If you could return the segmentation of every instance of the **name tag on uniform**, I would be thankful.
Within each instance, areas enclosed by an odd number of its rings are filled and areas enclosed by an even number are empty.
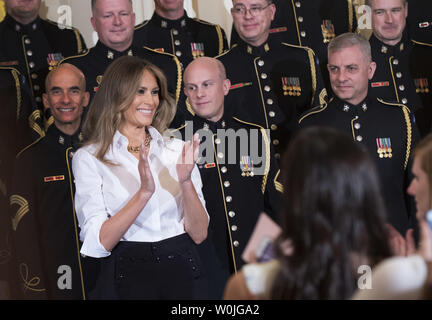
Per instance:
[[[285,32],[287,31],[287,27],[281,27],[277,28],[274,28],[269,30],[270,34],[274,33]]]
[[[19,62],[15,60],[13,61],[8,61],[0,62],[0,66],[11,66],[18,65],[19,63]]]
[[[216,167],[216,164],[214,163],[208,163],[204,165],[199,165],[198,167],[199,169],[206,168],[204,169],[212,168]]]
[[[383,82],[375,82],[371,83],[371,87],[373,88],[382,87],[387,87],[389,86],[389,82],[387,81]]]
[[[56,175],[58,176],[54,176],[44,177],[44,182],[48,182],[61,181],[65,180],[65,176],[63,175]]]
[[[231,85],[230,90],[235,89],[241,88],[244,87],[251,86],[252,84],[252,82],[249,82],[245,83],[240,83]]]

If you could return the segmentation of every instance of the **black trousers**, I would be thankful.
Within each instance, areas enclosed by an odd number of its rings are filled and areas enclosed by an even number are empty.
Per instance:
[[[89,295],[89,299],[146,299],[150,300],[157,299],[208,299],[208,284],[205,272],[195,244],[187,233],[158,242],[141,242],[121,241],[112,251],[111,256],[101,259],[101,271],[95,288]]]

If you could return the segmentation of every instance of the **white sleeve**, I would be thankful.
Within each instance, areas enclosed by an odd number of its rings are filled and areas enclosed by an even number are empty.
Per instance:
[[[197,166],[198,165],[195,165],[192,171],[191,175],[191,179],[198,196],[201,202],[203,207],[207,214],[208,222],[210,219],[210,218],[206,208],[204,196],[202,192],[202,188],[203,186],[199,170]]]
[[[100,242],[99,237],[101,226],[108,218],[109,213],[106,208],[102,190],[103,179],[98,168],[100,165],[99,161],[85,149],[79,149],[73,157],[72,166],[74,177],[76,190],[75,195],[75,206],[78,222],[81,229],[80,238],[83,243],[81,250],[82,255],[98,258],[109,256],[110,252],[106,250]]]

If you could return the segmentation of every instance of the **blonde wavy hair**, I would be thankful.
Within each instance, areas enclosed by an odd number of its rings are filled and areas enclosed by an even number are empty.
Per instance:
[[[101,161],[105,163],[111,163],[104,158],[107,152],[112,144],[115,133],[119,128],[124,118],[124,113],[131,105],[139,89],[141,81],[144,71],[148,71],[155,77],[159,87],[159,105],[156,111],[151,125],[161,133],[165,132],[175,115],[176,109],[175,99],[169,94],[166,77],[160,69],[146,60],[132,56],[125,56],[117,59],[110,65],[104,74],[103,79],[90,105],[88,113],[83,125],[83,134],[86,142],[85,145],[93,144],[97,145],[97,151],[95,156]]]

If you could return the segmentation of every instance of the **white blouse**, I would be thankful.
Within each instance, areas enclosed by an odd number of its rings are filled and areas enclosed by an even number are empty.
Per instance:
[[[80,238],[83,243],[81,251],[83,255],[99,258],[109,256],[110,252],[106,250],[100,242],[99,235],[102,224],[108,219],[122,209],[138,190],[141,183],[138,167],[138,160],[127,151],[128,139],[118,131],[114,134],[113,143],[107,153],[105,158],[118,165],[108,165],[98,160],[95,156],[97,150],[95,145],[89,145],[79,149],[74,155],[72,165],[76,188],[75,199],[75,205],[78,222],[81,229]],[[155,128],[150,127],[149,132],[152,137],[148,158],[155,185],[155,191],[151,198],[122,238],[121,241],[156,242],[185,233],[181,190],[178,181],[176,165],[184,144],[181,140],[163,138]],[[200,200],[205,209],[205,202],[202,192],[202,183],[199,171],[195,165],[191,175],[191,179]]]

